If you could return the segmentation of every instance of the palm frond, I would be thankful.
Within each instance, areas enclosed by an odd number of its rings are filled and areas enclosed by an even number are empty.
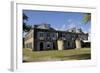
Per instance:
[[[84,16],[83,21],[85,24],[89,22],[91,19],[91,13],[85,13]]]

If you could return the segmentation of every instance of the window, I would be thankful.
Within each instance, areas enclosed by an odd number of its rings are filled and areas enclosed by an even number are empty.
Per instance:
[[[56,33],[52,33],[52,38],[51,36],[52,40],[56,40],[57,36],[57,34]]]
[[[47,37],[50,37],[50,33],[47,33]]]
[[[54,34],[53,32],[52,37],[55,37],[55,33]]]
[[[75,35],[73,35],[71,37],[73,41],[75,39]]]
[[[50,45],[48,43],[47,48],[50,48]]]
[[[74,30],[71,31],[74,32]]]
[[[39,37],[43,37],[44,32],[43,34],[43,32],[39,32]]]
[[[43,33],[40,33],[40,37],[43,37]]]
[[[46,45],[46,46],[48,49],[51,48],[51,42],[47,42]]]
[[[66,37],[68,39],[70,39],[71,35],[70,37],[70,34],[67,34]]]
[[[63,34],[60,35],[63,37],[65,37],[65,35]]]

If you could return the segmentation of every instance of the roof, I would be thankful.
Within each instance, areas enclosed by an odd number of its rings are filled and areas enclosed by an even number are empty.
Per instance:
[[[68,29],[67,31],[63,31],[57,30],[51,27],[51,25],[46,23],[41,23],[43,24],[38,24],[34,25],[34,28],[46,30],[57,31],[61,32],[65,32],[69,33],[67,32],[71,33],[84,34],[84,33],[81,28],[74,28],[76,27]]]
[[[75,28],[71,28],[67,30],[67,32],[78,33],[83,33],[82,29],[81,28],[77,28],[73,27]]]
[[[86,43],[87,42],[92,42],[88,40],[84,40],[82,41]]]
[[[34,25],[34,28],[43,29],[54,30],[56,30],[49,25],[51,24],[44,23],[40,24]]]

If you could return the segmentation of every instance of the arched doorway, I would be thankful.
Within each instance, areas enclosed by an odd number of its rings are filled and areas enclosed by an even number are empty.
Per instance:
[[[43,42],[40,42],[40,51],[43,51]]]
[[[56,49],[55,44],[53,41],[53,49],[55,50]]]

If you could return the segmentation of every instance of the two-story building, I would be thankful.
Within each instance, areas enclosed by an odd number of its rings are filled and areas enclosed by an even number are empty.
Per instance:
[[[65,50],[69,49],[80,48],[82,47],[82,43],[80,43],[84,40],[88,40],[88,34],[83,33],[81,29],[78,29],[74,28],[64,31],[56,30],[53,28],[48,24],[42,24],[38,25],[34,25],[33,29],[30,30],[25,36],[25,48],[30,48],[34,51],[50,50]]]

